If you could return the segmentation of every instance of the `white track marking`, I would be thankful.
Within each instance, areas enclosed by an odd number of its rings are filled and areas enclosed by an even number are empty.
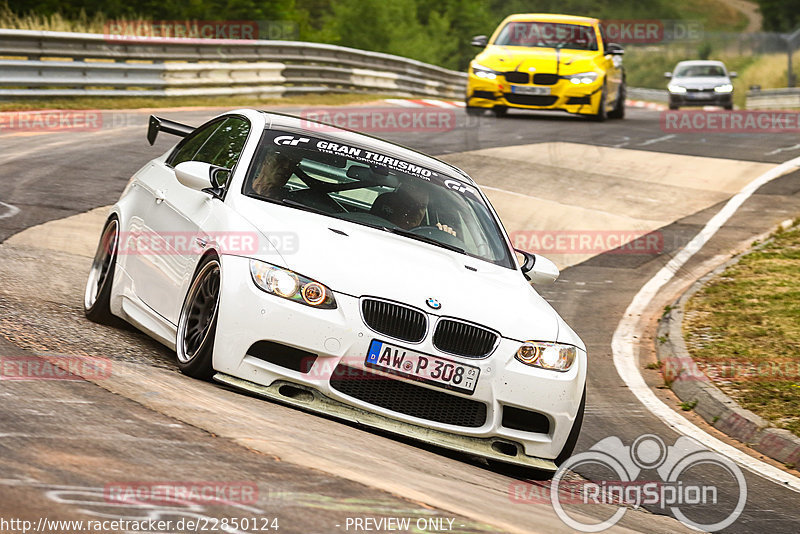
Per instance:
[[[792,146],[779,148],[769,152],[766,152],[765,155],[773,155],[786,151],[791,151],[795,150],[800,149],[800,144],[797,144]]]
[[[8,218],[13,216],[19,213],[20,209],[15,206],[2,202],[0,202],[0,206],[6,207],[5,211],[0,212],[0,219]]]
[[[648,140],[641,143],[638,143],[638,146],[646,146],[674,138],[677,135],[673,134],[669,134],[671,135],[667,135],[660,137]]]
[[[659,399],[646,384],[638,368],[634,340],[638,339],[637,326],[640,318],[658,291],[673,278],[674,274],[719,230],[748,198],[760,187],[795,167],[800,166],[800,157],[788,161],[772,169],[751,182],[732,198],[678,254],[642,287],[629,305],[612,338],[612,348],[614,364],[618,373],[627,386],[643,405],[666,424],[678,433],[691,437],[706,447],[727,457],[754,473],[794,490],[800,492],[800,479],[753,457],[710,435],[673,410]]]
[[[612,148],[622,148],[630,144],[631,138],[628,136],[622,136],[623,141],[622,142],[615,145],[611,145]]]

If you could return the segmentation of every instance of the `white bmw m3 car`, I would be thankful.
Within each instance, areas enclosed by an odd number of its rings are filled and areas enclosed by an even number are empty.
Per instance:
[[[88,319],[109,324],[119,317],[175,350],[180,370],[194,377],[213,380],[275,400],[496,461],[551,472],[573,452],[584,413],[587,354],[582,341],[533,287],[556,280],[557,267],[542,256],[515,251],[494,209],[474,181],[461,170],[424,154],[366,135],[291,116],[252,110],[236,110],[219,116],[197,128],[151,116],[148,137],[151,145],[160,132],[183,137],[173,149],[149,162],[133,176],[107,218],[87,283],[84,306]]]

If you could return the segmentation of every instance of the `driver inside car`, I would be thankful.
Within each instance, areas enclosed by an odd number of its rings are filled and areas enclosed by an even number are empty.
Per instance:
[[[429,200],[429,195],[419,188],[401,186],[397,191],[380,195],[375,201],[372,207],[371,212],[387,220],[406,231],[423,226]],[[438,222],[434,225],[440,230],[457,237],[456,231],[448,225]]]
[[[289,191],[284,188],[296,169],[301,157],[295,155],[282,152],[275,152],[265,159],[263,166],[251,185],[252,191],[259,196],[277,200],[283,199]]]

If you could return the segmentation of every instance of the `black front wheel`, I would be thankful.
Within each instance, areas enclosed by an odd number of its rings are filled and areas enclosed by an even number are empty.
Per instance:
[[[179,317],[176,344],[178,366],[183,373],[196,378],[210,379],[214,372],[212,365],[220,292],[221,272],[219,260],[213,256],[207,256],[200,264],[189,288]]]
[[[103,324],[115,324],[117,320],[110,310],[110,301],[112,285],[115,270],[119,237],[119,221],[114,216],[107,221],[102,233],[90,271],[85,290],[84,299],[84,314],[91,321]]]
[[[614,119],[622,119],[625,117],[626,95],[626,87],[624,83],[622,83],[619,88],[615,105],[614,109],[608,113],[608,117]]]
[[[603,87],[597,112],[591,116],[592,120],[599,122],[603,122],[607,119],[608,115],[606,107],[607,107],[607,98],[606,89],[604,85]]]

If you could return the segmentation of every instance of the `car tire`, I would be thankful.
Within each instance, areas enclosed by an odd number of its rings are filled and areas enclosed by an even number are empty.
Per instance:
[[[734,109],[733,103],[729,105],[725,105],[724,108],[725,110],[729,110],[730,111]]]
[[[626,87],[624,83],[619,87],[617,98],[614,109],[608,113],[608,117],[614,119],[624,119],[625,115],[626,97]]]
[[[179,369],[186,375],[205,380],[210,379],[213,375],[213,349],[215,337],[220,294],[221,268],[219,259],[214,255],[208,255],[201,260],[187,292],[179,317],[176,341],[176,351]]]
[[[111,325],[120,322],[110,311],[110,299],[117,258],[120,231],[117,217],[111,217],[104,226],[90,271],[84,294],[84,314],[90,320],[97,323]]]
[[[469,106],[467,105],[465,109],[468,116],[479,116],[484,114],[486,108],[482,108],[473,106]]]
[[[607,99],[606,90],[605,84],[602,89],[600,100],[597,112],[591,115],[591,119],[597,122],[603,122],[607,119],[608,115],[606,108]]]
[[[669,103],[669,110],[678,110],[679,108],[680,107],[676,104]]]
[[[575,448],[581,430],[584,417],[586,398],[586,387],[584,386],[582,397],[574,422],[564,446],[558,456],[554,459],[554,463],[559,466],[565,462],[572,454]]]
[[[507,116],[508,107],[504,106],[495,106],[492,110],[494,114],[497,118],[502,118],[506,116]]]

